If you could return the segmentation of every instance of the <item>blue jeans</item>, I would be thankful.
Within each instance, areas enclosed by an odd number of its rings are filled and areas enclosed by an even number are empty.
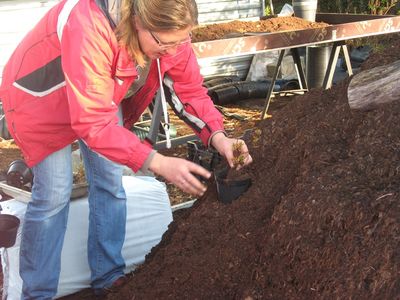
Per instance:
[[[67,146],[49,156],[32,168],[34,176],[32,191],[32,198],[27,207],[22,232],[20,254],[20,275],[23,281],[22,294],[22,299],[52,299],[57,293],[61,261],[61,253],[66,229],[72,184],[72,169],[71,146]],[[124,274],[125,263],[121,253],[122,248],[125,237],[126,211],[126,196],[122,184],[122,177],[123,167],[108,160],[87,148],[85,144],[79,141],[84,162],[86,175],[89,186],[89,207],[88,260],[91,271],[91,285],[95,290],[111,286],[116,279]]]

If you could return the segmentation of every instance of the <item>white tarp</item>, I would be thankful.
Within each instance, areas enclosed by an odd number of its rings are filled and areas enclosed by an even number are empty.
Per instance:
[[[138,265],[144,262],[145,255],[149,253],[152,247],[158,244],[172,219],[172,213],[170,203],[165,184],[152,177],[144,176],[123,176],[123,183],[127,197],[127,214],[126,237],[122,252],[127,266],[125,273],[131,272]],[[87,260],[87,256],[88,206],[87,197],[71,201],[66,234],[62,254],[60,281],[56,298],[71,294],[85,288],[90,287],[90,272]],[[22,281],[19,275],[19,256],[20,234],[19,230],[15,246],[8,248],[1,248],[1,254],[4,280],[3,287],[3,300],[15,300],[20,299]],[[22,225],[26,204],[13,199],[1,202],[2,213],[15,215],[19,217]]]

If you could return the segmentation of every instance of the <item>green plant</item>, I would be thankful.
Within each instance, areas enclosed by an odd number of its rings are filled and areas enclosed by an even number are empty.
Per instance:
[[[371,14],[376,14],[383,15],[387,14],[389,10],[397,4],[398,0],[369,0],[368,3],[368,7],[370,11]]]
[[[336,1],[328,0],[319,0],[319,11],[329,12],[336,13],[360,13],[381,14],[385,14],[400,1],[396,0],[334,0]]]
[[[268,16],[272,15],[272,10],[270,6],[268,5],[265,6],[264,15],[267,16]]]
[[[239,140],[238,140],[232,145],[233,155],[233,160],[234,168],[236,168],[244,165],[244,161],[246,157],[244,153],[242,153],[242,150],[243,142]]]

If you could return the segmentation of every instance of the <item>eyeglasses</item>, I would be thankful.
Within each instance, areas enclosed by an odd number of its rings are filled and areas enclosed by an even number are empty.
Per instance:
[[[192,35],[193,34],[189,33],[189,37],[184,40],[177,42],[163,43],[165,42],[160,41],[160,40],[152,31],[148,30],[148,31],[156,43],[157,43],[161,50],[165,50],[191,42]]]

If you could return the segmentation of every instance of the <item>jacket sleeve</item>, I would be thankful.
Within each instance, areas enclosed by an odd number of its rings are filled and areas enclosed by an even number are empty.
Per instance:
[[[114,91],[117,81],[113,77],[113,67],[118,50],[114,34],[99,11],[91,10],[82,12],[78,6],[71,14],[62,32],[61,46],[62,66],[65,75],[71,120],[71,126],[76,133],[88,146],[92,150],[115,162],[126,165],[136,171],[141,167],[152,150],[150,146],[142,143],[136,135],[118,124],[118,107],[114,100]]]
[[[171,82],[166,81],[171,91],[173,99],[178,100],[182,104],[184,112],[178,111],[178,116],[182,118],[194,131],[199,137],[205,145],[209,145],[209,140],[214,132],[223,130],[223,118],[219,111],[215,108],[213,103],[207,93],[207,89],[202,86],[203,82],[203,78],[201,75],[197,59],[189,43],[176,56],[177,63],[167,71],[167,75],[171,80]]]

